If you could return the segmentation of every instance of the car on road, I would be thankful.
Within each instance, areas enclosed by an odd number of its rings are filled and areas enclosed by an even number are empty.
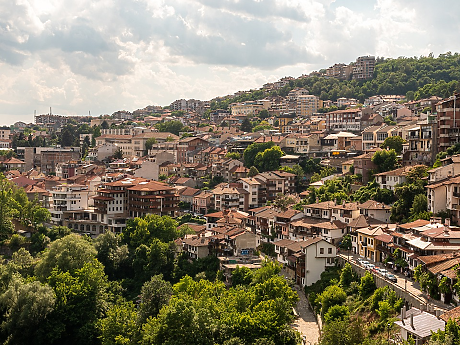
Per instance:
[[[368,270],[372,270],[371,271],[375,268],[375,265],[371,263],[367,263],[364,267]]]
[[[379,268],[377,272],[379,274],[383,276],[384,277],[388,274],[390,273],[385,269],[381,268]]]
[[[358,258],[356,261],[360,264],[361,264],[362,266],[363,262],[367,262],[367,261],[361,258]]]
[[[395,283],[397,283],[397,278],[394,274],[388,273],[385,275],[385,279],[386,278],[391,281]]]

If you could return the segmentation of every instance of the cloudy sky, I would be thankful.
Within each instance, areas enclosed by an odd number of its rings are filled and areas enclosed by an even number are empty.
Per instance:
[[[388,57],[428,55],[431,51],[436,55],[449,51],[460,52],[460,19],[460,1],[454,0],[433,1],[427,0],[335,0],[77,0],[10,0],[0,2],[0,124],[10,124],[18,120],[32,122],[35,109],[39,114],[49,112],[49,106],[55,114],[110,114],[117,110],[134,110],[151,104],[166,105],[179,98],[193,98],[205,100],[247,89],[260,87],[263,83],[276,80],[287,75],[296,76],[340,62],[349,63],[362,54]]]

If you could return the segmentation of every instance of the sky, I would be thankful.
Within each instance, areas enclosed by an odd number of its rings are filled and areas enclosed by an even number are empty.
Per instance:
[[[432,52],[435,56],[449,51],[460,52],[460,19],[460,0],[362,0],[117,0],[10,0],[0,2],[0,125],[21,121],[32,122],[34,111],[38,114],[48,113],[51,107],[53,114],[98,116],[120,110],[132,111],[150,105],[168,105],[176,99],[191,98],[204,100],[262,86],[265,82],[273,82],[285,76],[295,77],[338,63],[350,63],[359,56],[370,55],[392,58],[427,55]]]

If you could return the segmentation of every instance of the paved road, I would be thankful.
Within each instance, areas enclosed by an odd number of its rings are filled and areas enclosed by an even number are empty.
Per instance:
[[[309,308],[307,299],[303,291],[302,291],[296,286],[297,291],[299,296],[299,301],[294,309],[297,313],[298,317],[294,322],[293,327],[301,333],[305,340],[304,344],[308,345],[312,345],[318,343],[320,333],[315,317],[313,313]]]
[[[440,301],[435,300],[431,299],[428,299],[427,295],[421,291],[418,283],[413,280],[405,278],[403,274],[399,273],[392,272],[397,278],[397,283],[394,283],[403,289],[408,291],[411,294],[417,297],[426,303],[434,304],[435,306],[444,311],[447,311],[453,307],[445,304]],[[347,260],[349,259],[353,262],[359,265],[359,264],[356,260],[361,257],[356,254],[352,254],[348,255],[342,254],[342,257]],[[372,262],[378,267],[385,268],[384,264],[380,263]]]

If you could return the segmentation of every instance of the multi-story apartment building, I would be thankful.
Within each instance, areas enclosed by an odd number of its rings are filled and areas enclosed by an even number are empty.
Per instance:
[[[373,56],[361,56],[363,57],[358,57],[356,61],[353,66],[353,73],[352,78],[358,80],[362,80],[371,79],[373,76],[374,71],[375,67],[375,57]]]
[[[128,211],[130,217],[141,217],[150,214],[165,215],[174,216],[179,209],[178,205],[179,201],[179,196],[176,192],[176,189],[166,184],[155,181],[142,181],[131,187],[127,188],[128,192]]]
[[[318,109],[322,107],[321,105],[322,101],[317,96],[313,95],[301,95],[297,97],[297,101],[296,114],[297,116],[306,117],[310,116],[318,111]]]
[[[259,180],[253,177],[249,177],[247,178],[241,178],[239,181],[243,183],[243,189],[247,191],[249,193],[248,198],[248,205],[249,209],[257,208],[263,205],[259,203],[259,191],[260,187],[263,183]]]
[[[188,137],[180,140],[177,146],[177,163],[188,163],[193,156],[195,151],[200,151],[207,148],[210,144],[208,141],[201,138],[193,137]]]
[[[40,150],[40,159],[39,161],[41,172],[45,174],[51,174],[56,173],[56,167],[58,163],[80,160],[80,147],[62,148],[56,147],[58,148],[36,148],[36,152]],[[34,160],[37,157],[33,157]]]
[[[353,66],[344,64],[342,63],[338,63],[340,64],[335,64],[332,66],[326,69],[326,76],[330,78],[334,78],[342,80],[349,80],[353,71]]]
[[[236,187],[231,187],[228,185],[226,186],[218,187],[213,190],[214,202],[214,208],[217,210],[222,210],[234,208],[243,211],[247,211],[249,203],[248,204],[249,194],[247,191],[242,188]]]
[[[63,216],[64,212],[75,211],[80,211],[88,208],[88,201],[89,191],[88,186],[82,185],[71,185],[63,184],[57,186],[53,188],[52,193],[52,199],[53,201],[51,211],[51,221],[56,224],[62,224]]]
[[[359,132],[361,129],[361,121],[362,113],[361,109],[346,109],[344,110],[339,110],[331,112],[325,114],[326,126],[327,131],[344,131]]]
[[[261,110],[268,109],[270,105],[269,103],[265,104],[261,102],[255,101],[251,102],[235,103],[231,104],[231,114],[234,115],[257,115]]]
[[[459,112],[460,106],[460,94],[454,94],[454,95],[444,100],[437,103],[436,108],[437,112],[438,132],[438,143],[437,152],[447,151],[445,150],[456,143],[460,142],[460,116]]]
[[[408,165],[421,164],[432,165],[434,162],[436,154],[435,152],[436,148],[437,137],[435,134],[437,129],[437,125],[435,121],[431,121],[427,120],[418,123],[414,126],[411,126],[408,130],[407,140],[409,144],[406,153],[404,151],[403,162]]]
[[[199,100],[191,99],[188,100],[182,99],[174,101],[170,105],[170,109],[173,111],[193,111],[197,112],[201,114],[203,111],[205,106],[205,102]]]
[[[381,146],[385,140],[387,138],[398,134],[398,126],[390,126],[385,124],[381,126],[371,126],[363,130],[362,135],[362,150],[365,151],[369,150],[372,148]]]

